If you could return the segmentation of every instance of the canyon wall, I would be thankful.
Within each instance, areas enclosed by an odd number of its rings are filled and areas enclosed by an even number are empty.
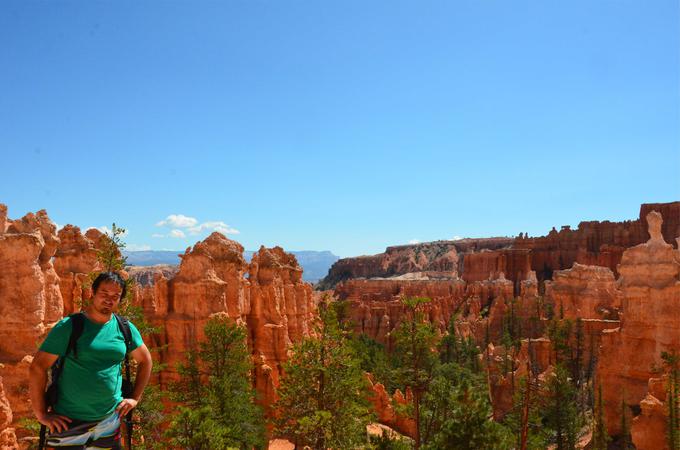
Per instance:
[[[26,391],[29,366],[38,344],[45,335],[51,324],[60,319],[63,313],[63,302],[59,286],[59,279],[52,263],[59,242],[56,233],[56,227],[49,219],[45,211],[30,213],[17,220],[8,220],[4,206],[0,211],[0,265],[0,363],[2,367],[0,371],[4,384],[4,393],[15,418],[26,415],[31,411]]]
[[[60,319],[63,313],[63,302],[59,286],[59,279],[52,263],[59,241],[56,234],[56,227],[49,219],[45,211],[30,213],[17,220],[8,220],[6,207],[0,204],[0,379],[0,445],[4,448],[15,448],[17,436],[14,431],[17,419],[31,415],[27,392],[28,368],[39,343],[45,335],[51,324]]]
[[[680,233],[680,202],[645,204],[641,205],[639,219],[620,222],[599,221],[585,221],[580,223],[575,231],[565,225],[558,231],[554,228],[545,236],[531,238],[522,232],[515,239],[506,237],[433,242],[391,247],[382,254],[341,259],[332,266],[327,277],[320,283],[321,289],[330,289],[343,280],[362,278],[392,277],[417,272],[438,272],[442,276],[457,274],[467,282],[481,281],[501,272],[515,284],[515,294],[519,293],[519,282],[527,277],[530,271],[534,271],[539,282],[552,279],[553,271],[571,268],[574,263],[607,267],[617,276],[617,267],[624,251],[628,248],[645,242],[647,238],[646,214],[651,210],[658,211],[666,220],[662,228],[662,235],[677,248],[675,239]]]
[[[320,282],[320,289],[331,289],[338,283],[346,279],[390,277],[402,275],[408,273],[428,272],[435,273],[442,277],[454,277],[459,273],[462,262],[459,254],[475,251],[494,250],[509,246],[513,242],[513,238],[489,238],[487,239],[465,239],[453,241],[439,241],[417,244],[388,247],[385,252],[377,255],[348,258],[343,258],[334,263],[329,272],[328,276]]]
[[[608,405],[621,405],[622,401],[635,412],[643,400],[645,408],[650,405],[648,384],[651,378],[657,378],[662,365],[661,352],[680,352],[680,317],[678,313],[680,304],[680,252],[664,240],[661,213],[651,212],[646,215],[650,237],[647,242],[628,249],[623,254],[619,268],[620,276],[618,284],[622,297],[622,315],[620,328],[603,332],[598,372],[599,380],[603,387],[603,398]],[[606,410],[607,423],[613,435],[619,432],[620,407]],[[639,440],[635,442],[639,449],[654,448]],[[648,407],[645,414],[651,414]]]

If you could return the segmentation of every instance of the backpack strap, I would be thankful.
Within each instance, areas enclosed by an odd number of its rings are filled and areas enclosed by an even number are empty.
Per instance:
[[[130,349],[132,345],[132,338],[129,320],[127,318],[114,313],[114,317],[115,317],[118,323],[119,328],[121,331],[124,337],[126,348],[126,354],[130,352]]]
[[[128,319],[124,317],[114,313],[114,315],[118,323],[119,328],[123,334],[125,342],[126,348],[126,352],[124,361],[125,369],[125,378],[128,383],[131,383],[131,379],[129,357],[129,353],[132,346],[132,337],[131,333],[130,326]]]
[[[132,337],[128,319],[124,317],[114,313],[116,319],[119,327],[124,337],[126,348],[126,352],[124,361],[125,367],[125,376],[123,393],[124,397],[127,384],[128,395],[132,395],[132,388],[129,358],[129,353],[132,346]],[[132,415],[133,411],[131,410],[124,418],[126,426],[126,449],[132,449],[132,438],[133,428]]]
[[[84,316],[82,312],[72,314],[69,316],[71,321],[72,329],[67,348],[65,353],[64,358],[72,351],[75,359],[77,359],[77,341],[83,333],[84,327]]]
[[[52,366],[51,371],[51,384],[56,386],[56,384],[62,372],[66,357],[73,351],[74,358],[77,358],[77,342],[83,332],[84,326],[84,316],[82,312],[70,314],[69,318],[71,322],[72,328],[66,350],[63,356],[59,357]]]

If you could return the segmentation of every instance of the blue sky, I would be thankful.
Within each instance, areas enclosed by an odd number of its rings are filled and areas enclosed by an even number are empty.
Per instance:
[[[86,2],[4,1],[0,4],[0,202],[8,204],[10,218],[45,208],[56,223],[100,227],[115,222],[127,228],[130,248],[183,249],[220,228],[249,249],[278,244],[289,250],[330,250],[341,256],[378,253],[389,245],[448,238],[547,233],[551,228],[586,220],[636,219],[640,203],[680,200],[680,13],[677,1],[472,1],[367,2],[363,1]]]

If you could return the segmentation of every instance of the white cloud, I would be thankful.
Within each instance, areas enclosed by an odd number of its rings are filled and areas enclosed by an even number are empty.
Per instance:
[[[167,234],[163,234],[155,233],[150,236],[153,238],[185,238],[186,234],[182,230],[178,229],[173,229]]]
[[[170,233],[166,236],[174,238],[184,238],[186,237],[185,233],[181,230],[177,229],[174,229],[170,231]]]
[[[410,244],[419,244],[420,242],[421,241],[417,239],[413,239],[407,242]]]
[[[131,251],[147,251],[151,250],[151,246],[146,244],[127,244],[125,248],[126,250]]]
[[[200,233],[206,230],[210,230],[217,231],[224,234],[240,234],[239,230],[232,227],[221,221],[209,221],[196,226],[190,227],[188,231],[190,234],[195,235]]]
[[[456,235],[452,237],[452,240],[460,240],[463,238],[460,236]]]
[[[171,214],[165,219],[156,223],[156,226],[159,227],[166,226],[178,228],[187,228],[196,226],[198,222],[196,218],[185,216],[181,214]]]

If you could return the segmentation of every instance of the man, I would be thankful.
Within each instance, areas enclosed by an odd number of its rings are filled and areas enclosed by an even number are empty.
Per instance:
[[[134,388],[130,398],[123,398],[121,390],[122,380],[121,365],[126,353],[125,338],[113,313],[125,295],[126,286],[124,280],[117,273],[103,272],[93,281],[93,299],[83,312],[83,331],[77,342],[77,352],[67,351],[72,329],[72,317],[65,317],[52,329],[36,354],[30,367],[29,384],[32,407],[39,422],[49,428],[48,447],[68,446],[72,448],[101,448],[120,449],[120,419],[137,406],[151,373],[152,363],[151,356],[136,327],[129,322],[132,345],[127,350],[138,365]],[[46,410],[45,391],[48,377],[47,372],[60,356],[65,355],[63,368],[57,384],[58,388],[57,400],[51,411]]]

